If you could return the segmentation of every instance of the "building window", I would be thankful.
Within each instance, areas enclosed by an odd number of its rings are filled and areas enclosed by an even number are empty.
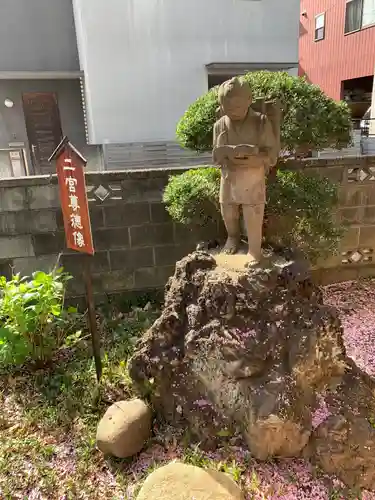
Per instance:
[[[363,0],[346,0],[345,28],[345,33],[349,33],[360,29],[362,25],[362,14]]]
[[[362,28],[370,25],[375,24],[375,0],[363,0],[362,24]]]
[[[370,26],[375,24],[375,0],[346,0],[345,32],[348,33],[359,30],[364,27]]]
[[[324,13],[317,15],[315,18],[315,41],[319,41],[324,39],[325,37],[325,13]]]

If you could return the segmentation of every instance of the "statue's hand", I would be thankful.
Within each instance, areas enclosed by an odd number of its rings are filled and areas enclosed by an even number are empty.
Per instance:
[[[213,159],[215,164],[219,165],[223,165],[227,163],[229,159],[229,156],[232,152],[232,148],[229,146],[218,146],[213,149]]]

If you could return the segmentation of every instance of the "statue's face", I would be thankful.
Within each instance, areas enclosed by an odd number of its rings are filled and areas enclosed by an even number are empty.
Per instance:
[[[223,99],[222,106],[224,114],[228,116],[231,120],[238,121],[243,120],[246,116],[248,112],[251,101],[250,99],[246,99],[242,96],[238,96],[232,95],[234,96],[228,96]]]

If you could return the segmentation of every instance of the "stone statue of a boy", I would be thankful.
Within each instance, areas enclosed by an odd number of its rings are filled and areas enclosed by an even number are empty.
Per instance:
[[[250,262],[258,262],[261,257],[262,227],[263,223],[266,191],[265,184],[266,174],[271,166],[276,164],[279,152],[277,146],[277,139],[270,121],[266,115],[255,111],[251,108],[252,100],[252,93],[249,84],[237,78],[233,78],[219,86],[219,100],[222,117],[216,122],[214,128],[213,155],[214,163],[220,166],[222,173],[220,195],[221,212],[228,234],[228,238],[223,252],[232,254],[237,252],[239,248],[241,232],[240,223],[240,209],[242,209],[248,240],[248,254]]]

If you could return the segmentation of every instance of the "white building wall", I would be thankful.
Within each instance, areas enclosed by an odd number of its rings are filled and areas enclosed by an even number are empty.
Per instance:
[[[0,71],[16,72],[21,71],[75,71],[79,69],[78,55],[72,5],[71,0],[0,0]]]
[[[190,103],[207,90],[207,76],[205,66],[210,63],[290,63],[298,65],[299,0],[106,0],[73,0],[81,65],[85,74],[90,142],[94,143],[174,141],[177,122]]]

